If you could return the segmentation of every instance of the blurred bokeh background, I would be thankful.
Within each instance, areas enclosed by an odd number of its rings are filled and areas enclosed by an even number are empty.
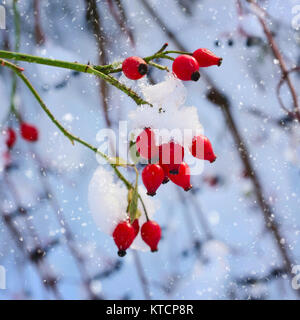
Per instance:
[[[158,253],[129,250],[125,259],[118,258],[112,238],[99,231],[88,208],[88,185],[98,164],[94,153],[78,144],[73,145],[50,121],[26,87],[18,80],[14,91],[14,78],[12,72],[0,66],[0,111],[1,131],[11,124],[19,132],[17,120],[9,113],[13,104],[26,121],[37,126],[40,133],[40,140],[32,145],[19,138],[10,153],[10,161],[0,172],[0,264],[6,269],[6,290],[0,290],[0,299],[299,299],[300,290],[292,287],[293,267],[300,264],[300,220],[299,203],[300,181],[300,131],[297,110],[299,88],[300,34],[299,1],[193,0],[7,0],[1,2],[6,10],[6,30],[0,30],[1,49],[81,63],[106,64],[122,60],[131,55],[148,56],[154,53],[167,41],[171,50],[193,51],[204,46],[223,58],[222,66],[199,71],[202,77],[198,82],[186,82],[187,96],[186,105],[196,106],[206,135],[210,137],[219,159],[213,165],[205,164],[203,174],[192,177],[193,190],[187,193],[173,185],[162,187],[156,198],[160,205],[154,217],[162,226],[163,236]],[[19,62],[49,108],[65,127],[93,145],[97,145],[96,134],[100,129],[110,127],[118,131],[119,121],[126,119],[129,111],[136,107],[134,102],[123,93],[92,76],[64,69]],[[149,81],[154,84],[164,80],[165,71],[150,68]],[[128,180],[134,181],[132,170],[122,169]],[[164,60],[159,62],[171,68],[171,61]],[[291,85],[296,95],[297,104],[291,94]],[[20,27],[16,22],[16,14],[20,15]],[[122,73],[116,73],[115,78],[122,78]]]

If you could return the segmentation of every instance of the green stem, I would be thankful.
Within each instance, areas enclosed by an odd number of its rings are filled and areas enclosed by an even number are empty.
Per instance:
[[[150,220],[147,212],[146,207],[142,198],[139,193],[138,197],[142,205],[146,218],[147,222],[148,221]]]
[[[0,58],[7,59],[11,59],[30,63],[34,63],[68,69],[73,70],[80,72],[87,73],[95,73],[94,70],[101,72],[101,74],[106,74],[120,72],[122,71],[122,68],[118,68],[114,67],[121,64],[121,62],[115,63],[108,65],[98,66],[100,65],[81,64],[77,62],[69,62],[61,60],[54,59],[41,57],[23,53],[0,50]],[[148,62],[158,58],[173,59],[173,58],[167,55],[171,53],[192,55],[192,53],[181,51],[167,51],[161,52],[159,51],[153,55],[144,58],[145,61]]]
[[[169,72],[169,70],[167,66],[163,66],[152,61],[149,61],[148,64],[157,68],[161,70],[165,70],[165,71]]]
[[[115,78],[108,74],[103,73],[97,70],[91,66],[87,66],[88,70],[91,70],[90,74],[91,73],[100,77],[109,83],[125,93],[135,101],[137,105],[138,105],[146,104],[151,106],[153,105],[144,100],[136,93],[131,89],[127,87],[123,84],[121,83]]]
[[[169,56],[165,54],[163,54],[159,57],[165,59],[167,59],[172,61],[176,60],[174,58]]]
[[[52,66],[74,70],[79,72],[92,73],[86,69],[90,66],[87,64],[80,64],[76,62],[70,62],[54,59],[41,57],[23,53],[15,52],[0,50],[0,58],[18,60],[18,61],[22,61],[30,63],[35,63],[45,65]]]
[[[188,55],[192,55],[193,53],[183,51],[171,50],[167,50],[169,51],[164,51],[164,54],[168,55],[169,54],[173,54],[171,53],[183,55],[184,54]]]
[[[168,45],[168,43],[166,43],[156,52],[159,53],[164,52]]]
[[[80,72],[93,74],[101,78],[117,88],[122,91],[135,101],[137,105],[147,104],[151,106],[151,104],[143,99],[135,92],[121,83],[115,78],[110,75],[100,71],[102,69],[107,71],[109,66],[103,66],[103,68],[100,66],[95,67],[91,65],[87,64],[80,64],[76,62],[72,63],[72,62],[63,61],[59,60],[40,57],[22,53],[5,51],[0,50],[0,58],[17,60],[19,61],[23,61],[31,63],[36,63],[44,65],[52,66],[74,70]]]

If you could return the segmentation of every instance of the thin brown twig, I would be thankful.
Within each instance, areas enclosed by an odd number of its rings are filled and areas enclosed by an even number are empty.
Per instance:
[[[277,97],[280,104],[282,108],[282,109],[286,111],[288,115],[293,116],[293,113],[289,110],[285,106],[281,97],[280,92],[282,86],[287,80],[289,74],[293,72],[299,71],[300,69],[300,67],[296,67],[292,69],[287,71],[286,74],[283,74],[277,86],[276,93],[277,91]]]
[[[8,173],[6,169],[4,175],[4,179],[7,190],[10,194],[13,200],[13,201],[16,205],[18,211],[22,213],[26,226],[31,237],[35,247],[41,246],[41,242],[37,233],[36,229],[33,224],[28,218],[28,216],[26,216],[27,212],[26,208],[23,207],[21,203],[21,198],[17,189],[15,186],[14,182],[10,178]]]
[[[267,22],[263,19],[263,15],[265,15],[265,11],[261,8],[255,0],[246,0],[257,10],[253,10],[253,11],[262,27],[268,41],[271,49],[274,56],[278,61],[279,66],[281,71],[282,77],[286,81],[293,100],[293,113],[295,117],[300,121],[300,111],[297,93],[289,75],[288,69],[285,61],[276,42],[272,33],[267,25]],[[280,101],[281,106],[284,110],[290,114],[291,112],[286,109],[283,105],[282,101]],[[261,14],[256,11],[258,10]]]
[[[128,21],[126,12],[123,5],[120,0],[106,0],[108,4],[109,9],[113,17],[119,26],[120,30],[125,33],[128,37],[132,46],[134,47],[135,46],[135,42],[133,33],[130,29],[127,24]],[[115,8],[115,4],[116,6],[119,12],[116,12]]]
[[[40,14],[40,0],[33,0],[34,16],[34,27],[36,44],[39,45],[39,46],[44,44],[45,42],[45,36],[43,32],[41,23]]]
[[[50,269],[45,263],[44,257],[42,262],[36,263],[32,261],[31,253],[28,249],[25,236],[22,235],[19,230],[16,223],[14,223],[12,218],[9,213],[4,212],[1,208],[2,219],[7,228],[10,233],[13,240],[15,241],[16,245],[22,253],[27,261],[33,265],[36,269],[39,276],[41,280],[43,287],[52,291],[57,300],[63,299],[57,287],[57,284],[55,280],[57,278],[50,274]]]
[[[294,117],[287,116],[279,118],[277,118],[273,117],[259,109],[252,106],[247,108],[247,107],[242,109],[242,111],[262,120],[264,123],[268,123],[272,125],[281,128],[282,130],[283,128],[285,133],[290,134],[291,132],[291,127],[287,126],[287,123],[295,119],[294,118]]]
[[[149,283],[145,273],[142,265],[137,251],[135,250],[134,249],[132,253],[134,257],[134,261],[137,269],[137,273],[143,290],[144,296],[146,300],[151,300],[151,296],[149,287]]]
[[[246,171],[254,186],[254,190],[256,198],[263,214],[266,228],[271,231],[271,234],[275,237],[277,247],[283,259],[285,265],[287,265],[291,273],[292,266],[294,265],[293,260],[288,252],[287,246],[282,240],[284,238],[281,233],[279,226],[274,213],[264,195],[264,192],[262,187],[258,176],[250,159],[249,154],[250,154],[247,146],[241,134],[235,121],[231,111],[229,102],[223,102],[218,99],[219,95],[213,91],[215,89],[211,89],[210,93],[208,95],[209,100],[213,103],[221,107],[223,113],[233,137]],[[291,278],[293,276],[290,272]]]
[[[100,14],[98,9],[96,0],[85,0],[87,13],[86,16],[88,23],[91,23],[93,32],[97,43],[99,58],[98,56],[99,65],[103,65],[107,64],[106,48],[107,42],[105,34],[103,31],[103,27],[101,23]],[[104,110],[105,121],[108,127],[111,127],[111,121],[108,114],[108,93],[109,89],[107,83],[101,79],[99,79],[100,91],[100,95],[102,102],[103,112]]]

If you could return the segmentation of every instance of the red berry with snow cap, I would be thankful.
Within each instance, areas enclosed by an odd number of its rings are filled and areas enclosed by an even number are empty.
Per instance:
[[[161,229],[159,225],[156,222],[152,221],[146,221],[148,222],[144,223],[141,229],[141,236],[143,240],[150,248],[152,252],[158,251],[158,249],[157,247],[159,242],[161,238]]]
[[[214,153],[211,143],[207,137],[203,135],[198,135],[200,136],[195,136],[192,141],[192,144],[189,149],[193,156],[199,159],[207,160],[211,162],[211,163],[215,161],[217,157]]]
[[[14,145],[16,141],[16,135],[15,131],[11,128],[7,128],[5,131],[6,140],[6,144],[9,149],[11,149]]]
[[[158,153],[158,147],[156,144],[154,131],[150,128],[145,128],[138,136],[136,140],[136,144],[137,150],[141,156],[145,159],[149,160],[154,158],[157,157]]]
[[[168,173],[174,174],[178,174],[178,170],[180,165],[184,158],[184,148],[179,144],[172,141],[170,143],[166,143],[159,146],[159,163],[165,168],[163,169],[168,171]]]
[[[160,165],[156,164],[149,164],[143,169],[142,174],[142,179],[145,186],[147,190],[147,194],[151,196],[155,195],[157,190],[162,183],[164,179],[165,176],[164,171]]]
[[[21,125],[20,132],[21,130],[21,135],[23,138],[24,139],[30,142],[34,142],[38,140],[39,136],[39,134],[38,129],[34,126],[30,124],[22,122]]]
[[[147,63],[141,58],[136,56],[131,56],[133,57],[129,57],[124,60],[122,66],[122,70],[126,77],[132,80],[137,80],[141,78],[147,73],[148,69]]]
[[[209,50],[204,48],[199,48],[201,49],[197,49],[193,54],[193,56],[197,61],[199,65],[199,67],[207,67],[215,65],[220,66],[222,62],[223,59],[219,57],[217,57],[214,53]]]
[[[191,80],[196,81],[200,78],[199,67],[199,65],[195,58],[189,55],[179,55],[174,61],[172,67],[172,69],[174,73],[180,80],[187,81]]]
[[[177,185],[181,187],[186,191],[189,191],[192,187],[191,183],[190,182],[190,169],[187,163],[183,162],[180,165],[178,174],[176,175],[169,175],[170,180]]]
[[[126,255],[126,251],[130,246],[134,240],[136,235],[136,232],[133,226],[127,221],[123,221],[118,224],[113,232],[113,239],[119,250],[118,253],[119,256],[122,257]]]

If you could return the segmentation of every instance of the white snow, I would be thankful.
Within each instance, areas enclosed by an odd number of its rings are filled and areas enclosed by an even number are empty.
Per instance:
[[[113,173],[105,169],[100,165],[94,173],[89,185],[88,196],[89,206],[95,222],[100,230],[105,233],[111,235],[116,225],[121,221],[127,219],[127,215],[126,211],[127,205],[127,188],[119,181],[114,181]]]
[[[127,202],[127,196],[128,192],[126,187],[120,180],[116,180],[112,170],[108,170],[103,166],[99,166],[94,173],[89,185],[88,192],[88,200],[90,209],[94,220],[100,231],[111,236],[118,222],[128,219],[126,211],[128,203]],[[139,192],[145,204],[149,218],[153,218],[155,212],[158,208],[158,203],[146,195],[146,191],[143,186],[139,186]],[[143,242],[139,232],[139,234],[130,248],[144,251],[149,250],[149,247]],[[142,214],[139,220],[140,228],[146,220],[141,203],[139,201],[138,208],[142,213]]]

